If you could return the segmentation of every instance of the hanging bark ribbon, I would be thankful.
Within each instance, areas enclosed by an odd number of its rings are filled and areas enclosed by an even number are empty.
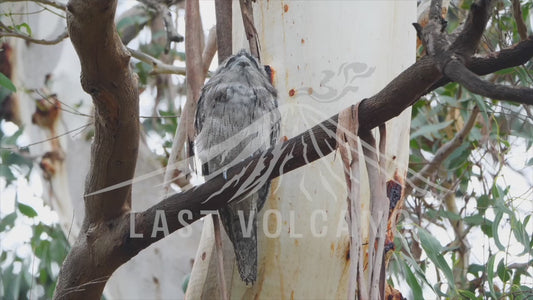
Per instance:
[[[348,190],[347,202],[347,219],[350,236],[350,277],[348,293],[348,299],[384,299],[385,283],[384,247],[389,209],[389,200],[386,194],[386,179],[385,166],[387,161],[385,156],[386,136],[386,130],[384,124],[379,127],[380,138],[379,147],[379,156],[376,150],[376,142],[371,131],[359,133],[358,108],[360,103],[340,112],[337,133],[337,142],[339,151],[344,167],[344,172]],[[361,223],[366,221],[363,211],[360,186],[361,176],[358,134],[363,142],[363,152],[370,185],[370,212],[369,227]],[[368,228],[368,239],[365,238],[367,235],[362,228]]]

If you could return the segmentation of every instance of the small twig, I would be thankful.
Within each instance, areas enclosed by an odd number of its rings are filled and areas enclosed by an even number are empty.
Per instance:
[[[142,52],[128,47],[128,51],[131,53],[132,57],[149,64],[153,67],[152,74],[169,74],[186,75],[186,67],[180,67],[172,65],[166,64],[160,60],[153,57],[147,54]]]
[[[260,54],[259,47],[260,49],[259,41],[257,35],[257,31],[254,24],[252,4],[250,0],[240,0],[240,5],[243,22],[244,27],[247,39],[249,42],[250,53],[256,57],[260,60]]]
[[[57,38],[51,40],[41,39],[37,39],[30,36],[26,34],[14,32],[15,31],[0,31],[0,37],[11,37],[20,38],[32,43],[43,45],[54,45],[59,43],[65,39],[69,36],[67,31],[65,30],[64,32],[60,34]]]
[[[66,10],[66,6],[63,4],[55,1],[47,0],[4,0],[1,2],[33,2],[51,6],[64,11]]]
[[[49,138],[21,146],[11,147],[0,147],[0,150],[17,151],[21,149],[29,148],[29,147],[44,143],[50,141],[52,141],[66,135],[79,131],[81,131],[90,126],[93,125],[93,122],[90,122],[86,124],[76,128],[54,136]]]
[[[431,162],[425,165],[418,173],[411,176],[407,181],[409,183],[405,188],[405,195],[410,194],[414,187],[416,188],[429,177],[436,172],[444,160],[452,154],[458,147],[462,145],[465,139],[472,129],[475,123],[477,116],[479,112],[479,107],[475,106],[469,118],[463,128],[449,141],[440,148],[436,153]]]
[[[444,67],[443,73],[452,80],[457,82],[473,93],[481,95],[492,99],[513,101],[519,103],[533,105],[533,89],[522,87],[514,87],[495,84],[482,79],[472,72],[457,59],[453,57]]]
[[[527,27],[524,22],[522,15],[522,12],[519,0],[512,0],[513,12],[513,16],[516,22],[518,32],[521,40],[526,40],[527,38]]]
[[[507,267],[507,268],[512,269],[527,269],[529,267],[533,266],[533,260],[530,260],[530,261],[523,263],[513,263],[508,266]]]

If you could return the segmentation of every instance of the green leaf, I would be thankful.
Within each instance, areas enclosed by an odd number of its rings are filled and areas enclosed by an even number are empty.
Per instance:
[[[494,220],[492,224],[492,228],[493,238],[496,245],[500,251],[505,251],[505,247],[501,242],[499,238],[498,228],[499,226],[500,221],[502,220],[503,214],[502,212],[497,212]]]
[[[495,255],[492,255],[489,259],[487,265],[487,278],[490,291],[491,295],[492,295],[493,299],[497,299],[496,294],[494,288],[494,271]]]
[[[477,208],[481,215],[484,215],[486,210],[489,206],[491,202],[489,196],[487,195],[482,195],[476,199],[477,201]]]
[[[524,249],[522,253],[518,254],[519,256],[523,255],[527,253],[532,250],[529,247],[530,242],[530,238],[525,226],[526,225],[529,218],[525,219],[524,224],[523,224],[518,220],[514,214],[511,218],[511,229],[515,238],[516,238],[518,242],[524,246]],[[529,217],[531,216],[526,216]]]
[[[23,132],[23,128],[21,126],[14,134],[10,136],[6,136],[2,138],[2,145],[5,146],[16,145],[16,143],[17,139],[21,136]],[[12,153],[13,152],[3,151],[2,152]]]
[[[476,215],[468,216],[464,218],[464,222],[469,225],[479,226],[480,225],[486,223],[486,219],[481,216],[483,215],[477,214]]]
[[[190,278],[190,274],[188,274],[183,280],[182,285],[182,289],[183,293],[186,293],[188,286]]]
[[[459,295],[465,298],[470,299],[476,300],[478,299],[473,292],[466,290],[458,290]],[[414,298],[417,299],[423,299],[421,298]]]
[[[443,248],[436,238],[426,230],[422,228],[418,228],[418,232],[421,243],[421,245],[429,259],[436,265],[439,270],[443,272],[452,290],[455,290],[455,285],[454,280],[453,273],[450,267],[447,263],[442,254]]]
[[[499,278],[504,282],[506,282],[510,280],[511,278],[511,272],[505,265],[504,259],[502,258],[498,264],[497,269],[497,273]]]
[[[3,218],[0,221],[0,232],[3,232],[14,227],[14,223],[16,219],[17,215],[16,212],[14,212],[7,215]]]
[[[493,228],[492,226],[493,222],[491,221],[487,221],[487,222],[481,225],[481,229],[486,236],[490,238],[494,237],[493,236]]]
[[[32,31],[30,27],[27,23],[24,23],[17,25],[14,27],[18,30],[16,31],[22,32],[21,28],[22,30],[23,28],[27,31],[25,33],[29,36],[33,35],[32,34]]]
[[[418,281],[415,276],[411,270],[411,268],[403,259],[401,262],[405,277],[407,283],[411,289],[411,291],[413,294],[414,299],[421,299],[425,298],[423,296],[422,289]]]
[[[471,94],[472,98],[475,102],[478,107],[479,107],[481,115],[482,115],[486,124],[490,124],[489,121],[489,115],[487,106],[484,98],[476,94]]]
[[[36,211],[30,206],[20,203],[17,204],[17,205],[20,212],[26,216],[32,218],[37,216],[38,215]]]
[[[463,143],[462,145],[455,150],[450,155],[446,160],[445,163],[447,168],[450,169],[454,169],[462,165],[466,162],[467,162],[469,156],[471,152],[470,145],[469,143]]]
[[[141,30],[146,24],[149,20],[151,18],[147,15],[134,15],[122,19],[116,24],[117,30],[119,33],[123,33],[123,31],[127,28],[125,27],[135,26],[135,28],[137,32]]]
[[[0,72],[0,86],[4,87],[13,92],[16,92],[16,88],[10,79],[4,75],[4,74]]]
[[[435,124],[431,124],[423,126],[411,134],[411,139],[413,139],[419,136],[423,136],[431,140],[433,139],[431,135],[433,134],[434,135],[439,136],[438,131],[443,129],[447,127],[452,123],[454,122],[454,120],[451,120],[447,121]]]
[[[477,277],[479,277],[485,270],[485,266],[483,265],[476,264],[472,264],[468,266],[468,273],[472,274]]]
[[[9,166],[3,164],[1,165],[0,166],[0,177],[4,177],[6,180],[7,185],[8,185],[17,179],[17,178],[13,173],[9,167]]]
[[[37,245],[35,249],[34,248],[34,253],[37,257],[41,259],[45,259],[50,247],[51,242],[47,240],[41,240]]]
[[[471,5],[472,5],[473,1],[474,0],[467,0],[463,1],[461,5],[461,9],[465,10],[469,10]]]
[[[2,271],[2,280],[4,291],[3,299],[8,300],[15,300],[19,299],[19,296],[22,276],[22,272],[15,274],[14,271],[14,264],[12,264]]]
[[[533,166],[533,158],[530,158],[528,162],[527,161],[527,166]]]

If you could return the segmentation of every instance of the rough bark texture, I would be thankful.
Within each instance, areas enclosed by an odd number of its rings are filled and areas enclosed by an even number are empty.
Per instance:
[[[232,54],[232,23],[232,0],[219,0],[215,1],[217,25],[216,25],[218,52],[218,58],[219,64]]]
[[[137,153],[139,128],[138,113],[138,92],[136,78],[128,68],[129,54],[120,41],[113,22],[117,1],[89,0],[71,0],[67,6],[67,18],[69,34],[79,56],[82,69],[81,79],[83,87],[93,98],[96,111],[95,122],[95,138],[93,143],[91,169],[87,177],[85,202],[86,215],[79,237],[62,266],[55,295],[55,299],[96,299],[100,297],[107,279],[119,266],[156,241],[164,237],[163,231],[153,236],[154,225],[160,225],[162,216],[166,216],[169,234],[186,225],[178,221],[178,213],[183,210],[191,211],[191,219],[185,218],[190,223],[202,217],[202,210],[218,209],[237,193],[247,193],[262,176],[274,178],[320,158],[336,149],[337,114],[306,132],[230,168],[225,175],[221,174],[208,182],[189,191],[171,196],[145,211],[135,215],[129,213],[131,186],[127,185],[106,192],[94,193],[101,189],[133,178]],[[533,56],[533,37],[529,38],[513,49],[516,59],[501,58],[497,55],[484,61],[470,59],[483,30],[490,1],[477,1],[461,36],[445,52],[450,56],[430,55],[418,61],[403,72],[376,95],[362,101],[359,107],[360,132],[365,132],[396,116],[426,93],[437,87],[445,77],[441,71],[450,60],[452,55],[477,64],[473,72],[481,72],[512,67]],[[252,183],[238,179],[255,178]],[[435,26],[434,34],[442,31]]]
[[[86,181],[85,193],[89,194],[108,186],[130,180],[134,174],[139,139],[138,100],[137,79],[129,68],[129,53],[122,44],[115,28],[114,19],[117,1],[93,1],[73,0],[67,4],[67,23],[72,42],[79,56],[82,69],[81,74],[81,81],[83,89],[92,96],[95,108],[95,135],[92,149],[91,166]],[[117,244],[110,232],[116,230],[117,219],[129,210],[131,202],[131,186],[127,185],[114,190],[85,197],[85,217],[80,235],[63,264],[56,289],[55,298],[98,299],[101,295],[106,281],[113,271],[126,260],[117,258],[115,245]]]

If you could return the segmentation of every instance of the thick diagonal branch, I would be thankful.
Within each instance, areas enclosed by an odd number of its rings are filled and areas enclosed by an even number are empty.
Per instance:
[[[465,59],[469,59],[477,48],[482,36],[490,16],[490,11],[495,0],[479,0],[472,3],[467,19],[462,29],[451,46],[451,50],[455,53],[460,54]]]
[[[91,153],[91,162],[85,188],[86,195],[109,186],[130,180],[134,175],[137,157],[139,140],[139,98],[137,80],[129,66],[130,54],[123,45],[115,27],[114,20],[117,1],[99,0],[71,0],[67,5],[67,26],[72,43],[80,59],[82,88],[92,97],[95,109],[94,127],[95,133]],[[112,272],[124,262],[116,253],[112,232],[116,231],[117,220],[131,209],[131,184],[109,191],[84,197],[85,209],[85,216],[79,236],[64,262],[60,272],[54,297],[56,299],[100,299],[106,281]]]
[[[81,83],[84,90],[92,96],[95,109],[95,134],[91,152],[91,165],[85,188],[85,194],[128,180],[133,177],[136,163],[139,138],[138,86],[136,78],[129,67],[130,54],[122,44],[114,24],[116,2],[71,0],[67,6],[67,24],[72,43],[80,59],[81,67]],[[116,218],[129,210],[131,198],[131,186],[126,186],[109,192],[85,197],[85,226]],[[95,19],[101,20],[95,23]]]
[[[486,57],[472,57],[466,64],[469,70],[478,75],[486,75],[504,69],[521,65],[530,60],[533,53],[533,36],[530,36],[528,39],[524,40],[509,48],[501,50],[501,51],[488,54]],[[450,82],[451,82],[450,78],[444,76],[428,89],[424,94],[426,94],[433,90]]]
[[[506,100],[524,104],[533,105],[533,89],[522,87],[517,87],[494,84],[479,77],[463,65],[463,63],[456,59],[453,59],[447,63],[444,69],[445,75],[452,80],[459,83],[471,92],[493,99],[500,100]]]

